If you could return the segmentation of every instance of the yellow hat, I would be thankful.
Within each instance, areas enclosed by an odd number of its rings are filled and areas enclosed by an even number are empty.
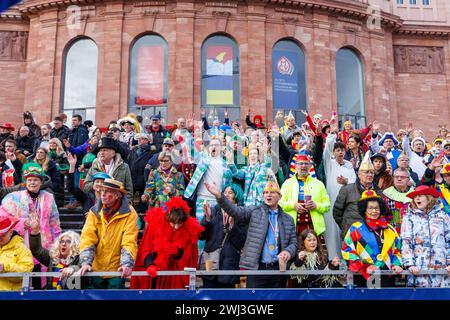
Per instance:
[[[441,174],[450,174],[450,163],[446,163],[448,164],[445,164],[441,170]]]
[[[346,125],[350,125],[352,128],[352,124],[350,120],[346,120],[348,121],[345,121],[343,126],[345,127]]]
[[[272,191],[276,192],[281,195],[281,193],[280,188],[277,182],[273,181],[268,181],[265,187],[264,192],[268,191],[268,192]]]
[[[374,190],[368,189],[370,190],[366,190],[361,194],[360,201],[370,199],[374,199],[381,198]]]
[[[133,118],[136,122],[135,127],[135,131],[136,133],[140,133],[140,128],[138,120],[136,114],[132,113],[130,113],[126,116]]]
[[[373,171],[374,169],[374,167],[370,159],[370,151],[367,151],[362,162],[361,163],[358,172],[361,171]]]

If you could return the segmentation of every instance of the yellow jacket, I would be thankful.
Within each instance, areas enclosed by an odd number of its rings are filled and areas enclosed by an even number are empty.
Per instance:
[[[31,252],[24,242],[23,238],[18,235],[13,235],[9,243],[0,248],[0,264],[4,265],[3,273],[22,272],[31,272],[34,266],[32,253]],[[21,290],[22,282],[22,278],[0,278],[0,291],[17,291]]]
[[[321,235],[326,229],[324,214],[330,210],[331,205],[329,196],[325,187],[321,181],[308,175],[305,184],[305,194],[310,194],[317,207],[316,209],[310,211],[313,227],[317,235]],[[294,207],[298,201],[299,187],[296,175],[286,180],[281,187],[281,191],[282,197],[279,204],[283,211],[292,216],[296,226],[297,224],[297,212]]]
[[[116,271],[121,265],[127,265],[133,269],[137,253],[138,223],[137,225],[138,216],[133,207],[128,205],[127,198],[123,196],[121,206],[108,223],[104,217],[100,200],[88,213],[87,218],[81,233],[80,254],[80,264],[88,264],[92,266],[93,271]]]

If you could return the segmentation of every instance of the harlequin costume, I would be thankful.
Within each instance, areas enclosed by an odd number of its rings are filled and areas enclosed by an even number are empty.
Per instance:
[[[130,289],[183,289],[188,285],[189,281],[188,276],[157,276],[157,271],[178,270],[182,270],[186,267],[196,268],[198,263],[198,254],[197,241],[201,233],[204,229],[199,223],[197,219],[189,216],[190,209],[185,201],[180,197],[173,197],[170,201],[166,202],[165,208],[153,208],[148,211],[145,220],[148,224],[143,236],[140,247],[138,251],[136,263],[134,271],[146,271],[151,276],[131,277]],[[167,222],[166,215],[172,210],[181,208],[188,217],[181,227],[176,230]]]
[[[387,206],[389,213],[387,217],[388,223],[395,227],[396,231],[400,234],[402,221],[404,216],[408,212],[411,199],[407,197],[407,194],[413,190],[413,188],[408,188],[405,192],[401,192],[396,189],[394,185],[393,187],[388,188],[383,191],[383,198]]]
[[[442,183],[440,183],[440,184],[436,182],[436,187],[439,193],[440,198],[441,202],[441,207],[449,216],[450,214],[450,184],[446,183],[444,179],[442,179]],[[450,163],[446,163],[441,170],[441,175],[446,174],[450,174]]]
[[[380,217],[376,220],[365,217],[364,220],[353,223],[346,234],[342,248],[342,257],[349,262],[349,270],[356,272],[361,272],[365,279],[369,278],[367,271],[368,267],[372,265],[376,266],[381,270],[389,270],[396,266],[401,266],[400,238],[394,228],[388,224],[382,212],[380,212]],[[380,197],[372,190],[363,191],[360,201],[381,201]]]

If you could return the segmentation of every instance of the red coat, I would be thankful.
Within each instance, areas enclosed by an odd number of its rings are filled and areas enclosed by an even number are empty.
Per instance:
[[[145,271],[144,259],[150,254],[156,253],[156,257],[154,261],[155,266],[160,270],[164,271],[171,270],[182,270],[186,267],[196,268],[198,264],[198,253],[197,242],[200,234],[204,229],[199,223],[197,219],[189,216],[187,220],[178,230],[174,230],[165,219],[166,212],[161,208],[155,208],[148,211],[145,219],[148,224],[143,236],[138,252],[134,271]],[[160,276],[156,277],[156,285],[152,287],[152,277],[131,277],[130,289],[148,289],[152,288],[161,289],[184,289],[189,283],[189,276]],[[169,246],[173,246],[184,251],[180,260],[176,260],[170,255],[165,252]]]

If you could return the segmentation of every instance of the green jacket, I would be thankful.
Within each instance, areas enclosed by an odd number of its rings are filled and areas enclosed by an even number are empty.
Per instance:
[[[133,196],[133,187],[130,169],[128,165],[122,159],[121,155],[117,152],[114,159],[114,167],[109,174],[111,177],[122,182],[127,192],[127,197],[130,201]],[[93,162],[91,167],[88,172],[83,185],[83,191],[87,194],[93,190],[93,183],[92,176],[99,172],[104,172],[102,168],[101,164],[97,158]]]
[[[319,180],[308,175],[305,185],[305,194],[310,194],[317,207],[315,210],[311,210],[310,212],[314,229],[318,236],[324,232],[326,227],[325,220],[323,215],[329,211],[331,206],[330,200],[324,184]],[[282,198],[279,202],[280,207],[287,213],[293,217],[295,224],[297,223],[297,213],[293,206],[298,202],[299,187],[296,175],[286,180],[281,187]]]

